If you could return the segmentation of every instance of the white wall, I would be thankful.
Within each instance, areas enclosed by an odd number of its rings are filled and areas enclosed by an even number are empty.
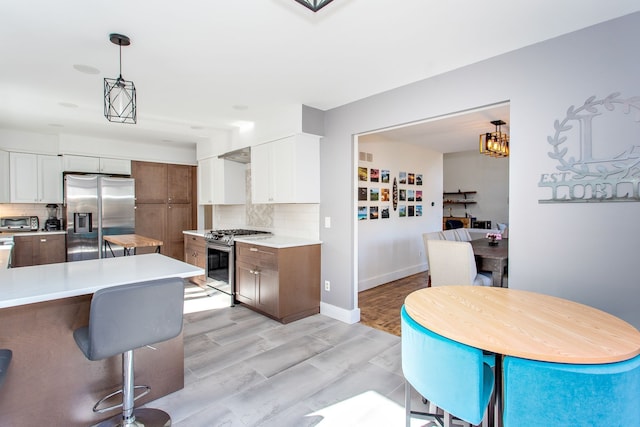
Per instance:
[[[640,72],[636,43],[640,38],[640,12],[573,33],[328,111],[325,116],[325,136],[321,144],[321,217],[332,217],[332,228],[320,230],[323,243],[322,280],[332,280],[331,292],[322,291],[323,308],[353,322],[357,310],[357,263],[354,250],[357,246],[357,228],[354,224],[355,205],[353,193],[356,162],[354,158],[353,135],[508,101],[511,109],[510,137],[512,142],[510,161],[509,216],[510,232],[509,287],[564,297],[594,306],[619,316],[640,327],[640,311],[636,308],[640,295],[640,266],[636,260],[638,237],[640,233],[640,203],[538,204],[542,196],[538,184],[541,174],[556,170],[557,163],[549,158],[550,146],[547,139],[554,131],[554,120],[563,118],[571,105],[580,105],[592,95],[603,98],[617,91],[627,98],[640,96],[637,78]],[[637,126],[633,142],[618,126],[608,126],[598,142],[604,149],[609,144],[629,146],[640,139]]]
[[[478,203],[467,205],[466,210],[464,205],[446,205],[443,212],[444,216],[449,216],[449,206],[453,216],[465,216],[465,212],[478,220],[490,220],[494,229],[497,223],[508,223],[509,158],[495,158],[480,154],[476,151],[465,151],[467,152],[448,153],[444,154],[443,163],[443,175],[444,191],[448,192],[463,191],[477,191],[477,193],[470,196]]]
[[[389,218],[358,220],[358,292],[363,290],[426,270],[426,259],[423,244],[422,233],[440,230],[442,215],[442,153],[399,142],[376,140],[375,135],[359,137],[358,151],[372,154],[373,162],[359,161],[361,167],[390,170],[390,183],[358,182],[357,186],[365,188],[392,188],[393,178],[397,178],[400,171],[423,175],[423,185],[398,185],[398,189],[411,189],[415,191],[422,191],[422,202],[398,202],[398,205],[422,205],[422,216],[406,217],[400,218],[398,212],[391,208]],[[386,206],[391,207],[391,202],[359,201],[358,206]]]

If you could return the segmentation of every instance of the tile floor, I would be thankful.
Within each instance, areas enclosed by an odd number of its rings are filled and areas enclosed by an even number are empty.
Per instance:
[[[349,325],[322,315],[316,315],[285,325],[258,314],[240,305],[228,307],[228,297],[215,293],[207,297],[198,287],[188,287],[186,291],[184,332],[185,346],[185,388],[153,402],[149,406],[162,408],[171,414],[174,427],[253,426],[295,427],[312,426],[375,426],[385,427],[404,426],[404,381],[401,369],[400,337],[359,324]],[[412,427],[432,424],[419,420],[413,420]],[[421,404],[417,399],[414,405]]]

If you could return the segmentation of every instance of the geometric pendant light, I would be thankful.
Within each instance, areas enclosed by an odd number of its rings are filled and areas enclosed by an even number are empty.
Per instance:
[[[314,12],[316,12],[331,2],[333,0],[294,0],[308,8]]]
[[[130,39],[126,36],[114,33],[109,36],[111,43],[119,45],[120,51],[120,73],[117,79],[104,78],[104,115],[109,121],[123,123],[130,123],[134,124],[137,122],[136,91],[133,81],[127,81],[122,78],[122,68],[121,47],[130,45]]]
[[[509,135],[501,131],[501,125],[507,124],[501,120],[495,120],[490,123],[496,126],[495,131],[481,134],[479,138],[479,149],[480,153],[493,157],[509,157]]]

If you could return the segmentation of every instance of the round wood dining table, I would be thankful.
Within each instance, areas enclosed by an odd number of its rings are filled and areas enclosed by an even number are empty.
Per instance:
[[[624,361],[640,354],[640,332],[632,325],[617,317],[596,308],[561,298],[525,291],[506,288],[477,286],[444,286],[421,289],[408,295],[404,302],[407,312],[417,323],[434,332],[452,340],[491,352],[496,353],[496,400],[495,417],[489,421],[491,425],[501,426],[502,418],[502,378],[501,357],[506,355],[541,361],[574,364],[600,364]]]

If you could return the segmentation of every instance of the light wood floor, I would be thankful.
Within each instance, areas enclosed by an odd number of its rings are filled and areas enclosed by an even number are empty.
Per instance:
[[[423,272],[385,284],[376,287],[359,293],[358,300],[360,311],[360,322],[365,325],[399,336],[400,336],[400,310],[407,295],[416,290],[421,289],[427,286],[427,272]]]

